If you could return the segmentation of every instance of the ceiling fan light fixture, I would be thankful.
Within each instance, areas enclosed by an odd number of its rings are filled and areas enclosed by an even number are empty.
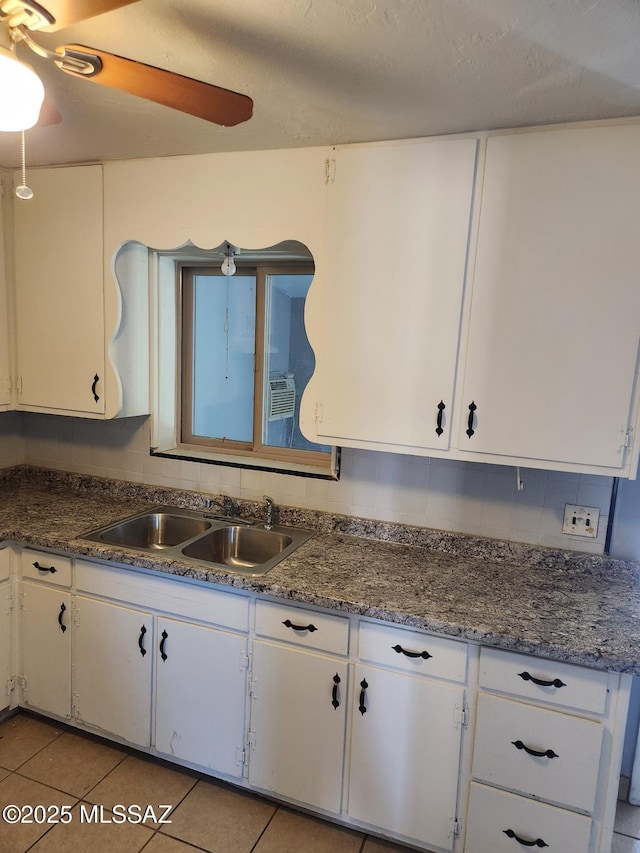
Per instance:
[[[0,47],[0,131],[16,131],[25,130],[34,126],[38,120],[45,93],[43,83],[30,66],[18,60],[10,50],[4,47]]]

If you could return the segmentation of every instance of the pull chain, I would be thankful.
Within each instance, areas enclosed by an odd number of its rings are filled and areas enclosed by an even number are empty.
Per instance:
[[[17,197],[23,200],[28,200],[33,198],[33,192],[31,188],[26,185],[26,152],[25,131],[21,130],[21,152],[22,174],[22,184],[16,188],[15,193]]]

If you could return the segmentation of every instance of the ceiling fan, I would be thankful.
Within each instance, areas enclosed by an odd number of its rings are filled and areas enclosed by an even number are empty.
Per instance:
[[[64,73],[135,95],[222,126],[232,126],[252,118],[253,102],[250,97],[198,80],[89,47],[74,44],[59,46],[53,52],[38,44],[32,37],[33,32],[53,32],[103,13],[129,5],[138,0],[45,0],[46,5],[30,0],[0,0],[0,30],[4,29],[13,52],[17,42],[23,42],[38,55],[51,61]],[[61,117],[54,111],[44,109],[39,124],[57,123]],[[16,64],[25,66],[6,48],[0,48]],[[32,124],[10,129],[25,129]]]

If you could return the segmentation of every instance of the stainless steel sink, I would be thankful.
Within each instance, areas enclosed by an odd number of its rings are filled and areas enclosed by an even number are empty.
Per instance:
[[[211,529],[212,524],[200,514],[164,507],[154,511],[147,511],[92,532],[82,537],[89,540],[138,549],[155,551],[164,550],[181,544]]]
[[[146,511],[84,534],[81,538],[89,541],[149,552],[161,552],[167,556],[182,557],[210,568],[216,567],[251,575],[263,575],[314,535],[314,531],[278,526],[268,529],[256,522],[234,523],[233,519],[226,521],[219,518],[208,518],[204,513],[169,507]]]
[[[228,526],[210,532],[181,549],[185,556],[212,563],[223,564],[238,569],[253,569],[266,564],[275,557],[279,557],[293,542],[292,537],[279,531],[260,528]]]

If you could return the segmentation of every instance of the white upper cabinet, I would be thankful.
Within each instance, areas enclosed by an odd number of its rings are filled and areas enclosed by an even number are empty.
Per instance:
[[[35,196],[29,201],[14,199],[15,296],[17,367],[15,403],[18,409],[100,418],[148,413],[148,260],[145,248],[136,245],[105,259],[103,243],[103,168],[99,165],[32,170],[28,179]],[[118,277],[135,280],[128,288],[119,284]]]
[[[640,126],[613,126],[520,133],[489,137],[487,144],[467,346],[457,442],[463,456],[481,461],[507,461],[509,457],[534,464],[543,459],[546,467],[634,476],[636,455],[624,446],[634,421],[634,397],[640,329],[640,161]]]
[[[102,415],[105,409],[104,380],[105,361],[103,313],[102,166],[85,166],[71,168],[32,170],[28,181],[35,194],[30,201],[16,200],[14,204],[17,349],[18,374],[17,389],[17,407],[21,409],[60,411],[82,414]]]
[[[316,436],[333,444],[393,450],[447,449],[449,444],[455,373],[477,144],[475,138],[342,147],[335,151],[335,170],[328,187],[326,270],[312,284],[307,315],[309,338],[317,356],[316,372],[307,393],[317,402]],[[315,428],[307,421],[307,432]]]
[[[0,184],[2,188],[2,201],[0,207],[1,222],[0,227],[2,235],[0,239],[0,412],[11,407],[11,389],[12,385],[11,374],[9,326],[9,308],[7,288],[7,260],[5,242],[8,238],[8,231],[6,224],[10,217],[10,211],[11,173],[0,171]]]

